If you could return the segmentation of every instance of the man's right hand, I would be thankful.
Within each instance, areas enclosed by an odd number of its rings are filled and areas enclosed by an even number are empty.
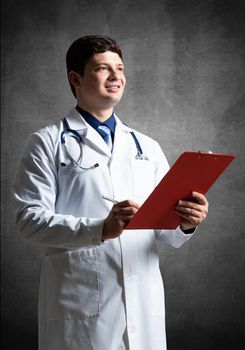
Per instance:
[[[137,212],[140,206],[137,203],[130,200],[124,200],[126,201],[119,202],[113,205],[113,206],[108,216],[105,220],[103,229],[102,238],[103,241],[107,239],[111,239],[120,236],[123,231],[125,227],[134,216]]]

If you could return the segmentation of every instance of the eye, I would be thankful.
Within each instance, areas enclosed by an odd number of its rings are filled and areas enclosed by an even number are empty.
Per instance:
[[[98,69],[100,71],[107,71],[108,69],[108,67],[106,66],[99,66]]]
[[[118,70],[122,72],[124,71],[124,67],[118,67]]]

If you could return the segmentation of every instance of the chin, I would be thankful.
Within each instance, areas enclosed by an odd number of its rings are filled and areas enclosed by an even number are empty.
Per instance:
[[[106,99],[108,103],[112,104],[112,106],[116,104],[120,101],[122,96],[108,96]]]

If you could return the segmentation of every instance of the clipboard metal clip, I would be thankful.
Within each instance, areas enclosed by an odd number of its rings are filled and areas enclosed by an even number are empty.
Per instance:
[[[209,150],[209,151],[206,152],[202,151],[198,151],[198,153],[205,153],[212,154],[213,152]]]

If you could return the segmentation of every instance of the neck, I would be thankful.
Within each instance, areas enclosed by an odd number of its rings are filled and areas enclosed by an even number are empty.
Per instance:
[[[112,115],[113,111],[113,107],[102,109],[97,110],[99,109],[92,108],[83,104],[79,103],[78,102],[78,106],[89,113],[100,121],[103,122],[105,121]]]

